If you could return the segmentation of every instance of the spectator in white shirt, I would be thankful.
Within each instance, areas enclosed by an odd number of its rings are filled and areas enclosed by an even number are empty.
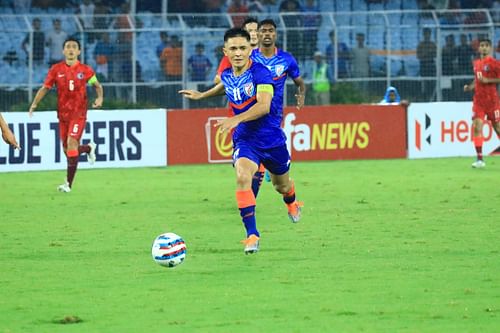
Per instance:
[[[56,63],[62,61],[64,58],[63,53],[62,53],[64,41],[68,38],[68,34],[62,30],[61,23],[60,19],[57,18],[53,20],[53,29],[47,36],[46,41],[46,45],[49,49],[49,65],[51,66]]]

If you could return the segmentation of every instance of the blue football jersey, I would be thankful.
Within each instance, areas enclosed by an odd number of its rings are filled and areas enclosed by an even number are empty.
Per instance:
[[[252,60],[250,67],[242,74],[238,76],[234,75],[232,68],[225,69],[221,75],[221,80],[224,86],[226,95],[235,115],[242,113],[246,111],[256,104],[257,86],[263,84],[275,86],[271,72],[264,66]],[[270,111],[267,115],[251,121],[240,123],[235,129],[233,133],[233,142],[236,146],[237,141],[244,141],[258,148],[270,148],[279,146],[285,144],[286,138],[280,126],[282,117],[282,105],[277,99],[273,98],[271,104]]]
[[[258,48],[253,50],[251,55],[251,59],[266,66],[271,71],[275,85],[275,90],[273,99],[276,99],[283,108],[283,101],[284,97],[285,85],[288,76],[294,79],[300,76],[300,71],[297,63],[295,59],[291,54],[280,49],[276,48],[275,53],[272,57],[268,58],[263,55]]]

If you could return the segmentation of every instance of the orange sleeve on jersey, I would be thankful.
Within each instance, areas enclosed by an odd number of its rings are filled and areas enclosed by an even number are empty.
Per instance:
[[[224,56],[221,60],[219,64],[219,66],[217,70],[217,74],[220,76],[222,72],[226,69],[231,67],[231,65],[227,56]]]

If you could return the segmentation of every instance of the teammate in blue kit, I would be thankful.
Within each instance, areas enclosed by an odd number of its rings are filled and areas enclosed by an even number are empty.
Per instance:
[[[219,85],[205,92],[200,92],[193,90],[180,90],[181,94],[188,98],[197,100],[217,95],[224,91],[234,111],[235,116],[220,120],[216,125],[223,131],[230,131],[234,129],[233,136],[233,162],[235,167],[237,184],[236,198],[241,217],[245,227],[247,237],[243,242],[245,246],[244,252],[248,254],[258,252],[260,235],[256,225],[255,211],[256,201],[251,188],[253,176],[261,162],[271,172],[273,185],[277,191],[283,195],[283,199],[288,209],[288,214],[293,223],[300,220],[301,204],[295,198],[294,184],[289,175],[290,161],[290,156],[286,146],[286,137],[280,126],[283,112],[282,100],[273,98],[275,82],[269,69],[263,65],[249,59],[252,49],[248,32],[239,28],[233,28],[225,32],[224,39],[224,52],[229,58],[232,67],[223,71],[221,75],[222,86]]]
[[[306,86],[304,81],[300,75],[300,71],[297,63],[295,59],[291,54],[276,47],[277,34],[276,27],[276,23],[271,19],[264,19],[258,25],[257,30],[259,42],[259,47],[252,52],[251,57],[253,61],[258,62],[265,65],[272,73],[275,84],[275,90],[274,99],[277,99],[282,106],[283,104],[286,80],[288,76],[292,78],[297,88],[296,96],[297,102],[297,109],[300,110],[304,105],[306,90]],[[267,182],[271,181],[271,176],[266,169],[265,178]]]
[[[252,52],[251,59],[266,66],[272,73],[275,84],[275,93],[274,98],[283,106],[283,102],[286,82],[288,76],[294,81],[297,91],[295,96],[297,100],[297,109],[301,109],[304,105],[306,90],[306,86],[304,81],[300,75],[300,71],[297,63],[293,55],[276,47],[277,34],[276,29],[276,23],[271,19],[264,19],[258,25],[259,47]]]

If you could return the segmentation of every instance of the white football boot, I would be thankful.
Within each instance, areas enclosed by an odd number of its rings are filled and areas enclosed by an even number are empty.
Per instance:
[[[476,160],[473,164],[472,162],[472,167],[475,168],[483,168],[487,165],[486,164],[483,160]]]
[[[90,152],[87,155],[87,160],[89,164],[94,164],[96,160],[96,154],[95,152],[96,148],[96,144],[93,142],[89,142],[88,144],[90,148]]]
[[[68,182],[66,181],[65,183],[58,186],[57,188],[59,192],[67,193],[71,192],[71,187],[70,187]]]

